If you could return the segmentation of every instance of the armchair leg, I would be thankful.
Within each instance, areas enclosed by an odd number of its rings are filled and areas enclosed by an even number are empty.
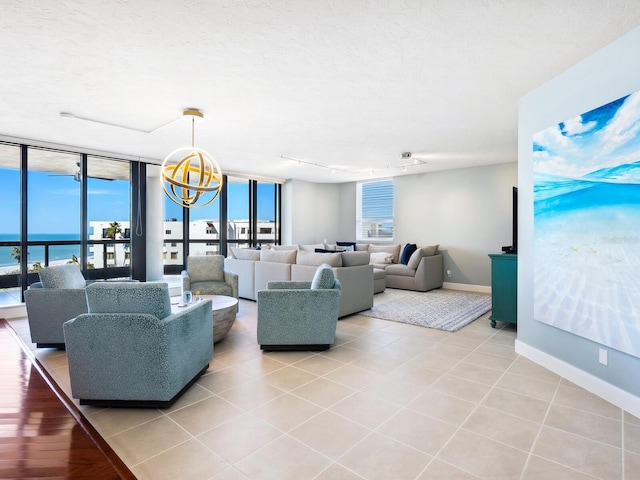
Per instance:
[[[305,344],[301,345],[260,345],[260,348],[264,351],[323,351],[329,349],[331,345],[329,344],[310,344],[306,345]]]

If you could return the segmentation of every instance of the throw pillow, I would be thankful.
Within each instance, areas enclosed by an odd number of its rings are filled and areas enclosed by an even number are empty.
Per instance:
[[[371,252],[370,257],[369,264],[393,264],[393,254],[386,252]]]
[[[417,269],[419,265],[421,260],[423,257],[432,256],[436,253],[439,245],[430,246],[422,247],[418,248],[412,255],[409,260],[407,264],[408,267],[413,270]]]
[[[317,249],[323,249],[325,248],[323,243],[318,243],[320,244],[303,245],[299,245],[299,250],[304,251],[308,251],[312,252]]]
[[[355,251],[356,247],[356,243],[354,242],[337,242],[336,244],[339,248],[340,246],[343,251]]]
[[[401,246],[400,244],[396,245],[379,245],[369,244],[369,252],[373,253],[376,252],[382,252],[389,253],[393,254],[393,259],[392,263],[399,263],[400,259],[400,252]]]
[[[342,260],[342,266],[347,267],[357,266],[362,265],[368,265],[370,260],[370,254],[367,252],[344,252],[341,254]]]
[[[296,263],[300,265],[305,265],[318,266],[324,264],[328,264],[334,267],[342,267],[342,258],[340,253],[332,251],[322,252],[311,252],[299,251],[297,257]]]
[[[85,288],[86,284],[85,280],[79,267],[74,264],[65,264],[63,265],[58,265],[42,268],[39,273],[40,280],[44,288],[73,289],[81,289]]]
[[[231,247],[230,250],[232,254],[233,258],[244,260],[251,260],[256,261],[260,260],[260,250],[256,250],[252,249]]]
[[[315,273],[313,279],[311,283],[311,289],[330,289],[334,288],[335,284],[335,278],[334,273],[330,265],[326,264],[321,264],[318,268]]]
[[[282,263],[286,263],[291,264],[296,263],[297,250],[260,250],[260,261],[269,262]]]
[[[417,245],[415,244],[408,243],[404,246],[400,259],[400,263],[407,265],[409,260],[411,256],[417,249]]]
[[[297,244],[295,245],[275,245],[271,244],[270,249],[280,251],[284,250],[288,251],[293,250],[297,250],[299,249]]]

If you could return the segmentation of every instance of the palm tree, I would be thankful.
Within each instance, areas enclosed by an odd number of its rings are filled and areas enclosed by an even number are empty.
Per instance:
[[[109,225],[105,232],[105,237],[111,239],[115,240],[117,235],[122,233],[122,228],[120,223],[116,221],[112,221]],[[113,245],[114,249],[113,253],[114,257],[114,265],[117,266],[116,251],[116,247],[115,242]]]
[[[21,248],[18,246],[14,246],[16,247],[13,247],[10,253],[10,256],[15,259],[17,263],[20,263],[21,259]],[[27,258],[29,254],[27,251]]]

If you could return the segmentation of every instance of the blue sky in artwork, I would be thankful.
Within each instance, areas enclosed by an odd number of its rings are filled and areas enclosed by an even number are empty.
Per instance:
[[[533,165],[535,173],[578,179],[599,169],[618,167],[622,165],[630,165],[640,161],[640,92],[636,92],[536,133],[533,137]],[[640,173],[626,178],[627,183],[640,183]]]

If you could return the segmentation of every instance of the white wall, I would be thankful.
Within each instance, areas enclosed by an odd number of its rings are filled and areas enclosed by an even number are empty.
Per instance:
[[[603,366],[598,363],[599,344],[534,320],[533,313],[533,192],[532,137],[534,133],[624,96],[640,89],[640,27],[636,29],[527,95],[521,99],[519,113],[519,210],[518,301],[518,340],[516,346],[518,352],[551,369],[640,417],[640,384],[637,380],[637,373],[640,369],[640,359],[609,348],[609,366]]]
[[[291,180],[286,182],[283,192],[283,233],[282,244],[313,244],[320,243],[325,239],[329,240],[337,238],[340,212],[340,188],[338,184],[321,184],[306,182],[298,180]]]
[[[491,282],[489,253],[501,253],[501,247],[511,245],[512,235],[512,186],[517,186],[517,162],[502,164],[395,177],[395,197],[394,214],[395,232],[393,244],[416,243],[420,245],[439,244],[444,257],[445,272],[451,269],[451,277],[445,277],[446,282],[473,285],[489,286]],[[340,228],[338,237],[329,240],[353,240],[355,235],[355,183],[341,184]]]

